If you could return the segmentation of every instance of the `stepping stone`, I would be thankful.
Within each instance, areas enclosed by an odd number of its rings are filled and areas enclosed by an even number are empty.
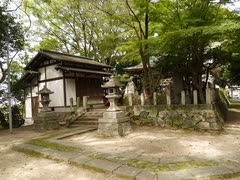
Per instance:
[[[187,179],[191,179],[195,177],[189,172],[191,171],[187,170],[184,170],[182,171],[173,171],[163,172],[158,174],[158,179],[161,180],[178,180]]]
[[[214,166],[210,167],[206,167],[191,169],[190,172],[195,178],[199,178],[212,176],[221,175],[229,174],[233,173],[232,171],[222,166]]]
[[[122,166],[118,168],[118,169],[114,171],[114,175],[115,174],[131,178],[135,178],[136,176],[142,172],[142,170],[137,168],[132,167],[125,165]]]
[[[123,164],[120,164],[104,160],[94,159],[90,161],[89,161],[83,164],[89,167],[95,168],[99,170],[101,170],[105,172],[111,172],[111,173],[122,165]]]
[[[81,165],[93,159],[83,155],[81,155],[75,158],[70,158],[69,161],[71,163],[75,163]]]
[[[157,175],[156,175],[152,172],[147,171],[143,171],[136,176],[136,180],[156,180],[157,179]]]

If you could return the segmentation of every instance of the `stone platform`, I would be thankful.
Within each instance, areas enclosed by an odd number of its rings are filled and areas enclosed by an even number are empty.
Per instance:
[[[131,131],[130,118],[127,116],[124,115],[126,114],[122,111],[107,111],[103,113],[103,118],[100,118],[98,121],[98,134],[101,136],[123,136],[128,135]]]

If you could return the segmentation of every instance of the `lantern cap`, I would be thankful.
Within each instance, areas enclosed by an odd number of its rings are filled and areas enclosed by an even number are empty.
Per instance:
[[[105,88],[109,88],[120,87],[124,86],[115,78],[113,77],[115,76],[111,76],[108,82],[107,82],[103,85],[100,87]]]
[[[36,93],[39,94],[50,94],[55,93],[51,91],[44,85],[43,89],[42,89],[38,92]]]

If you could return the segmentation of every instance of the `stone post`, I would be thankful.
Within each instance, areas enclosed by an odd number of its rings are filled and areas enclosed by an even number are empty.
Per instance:
[[[83,108],[87,108],[88,100],[88,96],[83,96]]]
[[[207,87],[206,90],[206,104],[211,104],[211,89]]]
[[[144,95],[145,94],[141,93],[141,106],[144,106]]]
[[[197,90],[194,90],[193,93],[193,104],[196,105],[198,104],[198,97]]]
[[[133,106],[133,93],[129,93],[128,96],[129,106]]]
[[[157,93],[155,91],[153,94],[153,105],[157,105]]]
[[[77,109],[81,108],[80,107],[80,97],[77,97]]]
[[[171,105],[171,94],[169,89],[167,90],[166,91],[166,97],[167,105]]]
[[[185,91],[181,91],[181,104],[184,105],[186,104],[186,100]]]
[[[70,110],[73,111],[73,98],[70,98]]]

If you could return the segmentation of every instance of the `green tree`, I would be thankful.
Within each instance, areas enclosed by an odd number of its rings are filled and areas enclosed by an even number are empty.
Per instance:
[[[211,70],[222,65],[231,58],[231,52],[224,50],[224,34],[228,32],[232,32],[240,28],[233,19],[237,17],[225,8],[222,8],[222,1],[216,3],[210,0],[178,0],[180,1],[159,2],[160,6],[168,7],[165,12],[168,12],[168,17],[166,14],[164,21],[159,29],[159,36],[155,37],[150,40],[155,47],[159,47],[159,49],[152,49],[160,55],[163,54],[174,58],[168,58],[168,62],[164,63],[171,68],[171,72],[179,72],[185,81],[185,85],[190,91],[190,83],[198,92],[200,104],[205,102],[204,93],[207,81],[203,83],[202,75],[207,73],[207,77]]]
[[[112,19],[117,22],[121,23],[122,30],[119,35],[122,39],[122,43],[118,45],[117,49],[122,52],[124,56],[123,59],[140,60],[143,65],[143,89],[144,93],[147,97],[153,92],[152,74],[150,66],[149,57],[149,48],[147,40],[148,40],[150,33],[150,25],[151,19],[149,16],[155,8],[154,7],[155,3],[148,0],[136,1],[138,0],[123,0],[119,1],[111,0],[105,1],[94,1],[95,7],[106,14],[108,18]]]
[[[0,68],[1,74],[0,83],[2,83],[5,79],[7,70],[4,65],[5,62],[6,64],[7,58],[7,49],[8,49],[10,54],[15,54],[19,51],[23,49],[24,43],[24,35],[22,27],[22,24],[16,21],[14,16],[13,16],[7,12],[6,7],[7,6],[0,6],[0,50],[1,48],[0,55]],[[14,58],[10,58],[10,66],[11,64]]]
[[[43,0],[25,0],[24,5],[29,12],[34,15],[37,19],[37,23],[38,27],[42,29],[42,33],[37,30],[35,32],[38,36],[40,35],[42,39],[38,47],[41,48],[61,51],[67,53],[76,54],[88,57],[92,57],[100,61],[104,61],[108,64],[112,64],[114,61],[114,57],[119,55],[115,49],[115,47],[118,41],[116,40],[118,37],[116,33],[119,29],[117,24],[112,24],[111,20],[106,19],[102,18],[102,12],[96,12],[88,1],[80,0],[82,1],[66,0],[53,0],[49,1]]]

